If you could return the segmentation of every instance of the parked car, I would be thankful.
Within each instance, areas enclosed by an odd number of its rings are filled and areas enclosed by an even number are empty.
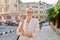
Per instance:
[[[14,19],[15,20],[7,20],[6,23],[8,26],[18,26],[19,24],[19,22],[18,21]]]

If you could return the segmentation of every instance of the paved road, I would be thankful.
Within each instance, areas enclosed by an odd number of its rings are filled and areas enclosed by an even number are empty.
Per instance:
[[[12,30],[16,30],[17,28],[17,26],[2,26],[4,27],[0,27],[0,33],[3,32],[9,31]]]
[[[50,25],[48,23],[44,23],[40,32],[39,38],[41,38],[38,40],[60,40],[60,36],[55,33],[52,29]],[[11,32],[0,36],[0,40],[16,40],[17,38],[17,36],[16,31],[17,27],[7,27],[7,26],[3,28],[0,28],[0,32],[10,31],[11,30],[15,30]]]
[[[18,27],[12,26],[2,26],[4,27],[0,27],[0,33],[2,33],[2,35],[0,35],[0,40],[16,40],[17,39],[17,35],[16,30]],[[6,34],[6,32],[7,32],[7,33]]]
[[[55,33],[52,29],[50,25],[48,23],[44,23],[40,32],[40,38],[39,36],[40,40],[60,40],[60,36]]]
[[[5,34],[1,36],[0,35],[0,40],[16,40],[17,39],[17,35],[16,32],[12,32],[12,33]]]

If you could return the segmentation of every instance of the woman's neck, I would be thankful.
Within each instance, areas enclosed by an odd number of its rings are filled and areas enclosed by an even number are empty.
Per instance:
[[[32,18],[33,17],[29,18],[26,18],[27,22],[30,23],[30,22]]]

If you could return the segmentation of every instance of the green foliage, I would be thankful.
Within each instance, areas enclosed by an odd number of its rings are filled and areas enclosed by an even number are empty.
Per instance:
[[[54,19],[54,17],[53,16],[55,12],[54,11],[54,7],[51,8],[47,10],[48,16],[47,17],[49,21],[55,20]]]
[[[56,12],[54,16],[56,18],[60,18],[60,3],[58,3],[54,8],[55,13]]]
[[[59,2],[56,6],[51,8],[47,10],[48,16],[47,17],[49,21],[56,20],[54,19],[59,19],[60,17],[60,4]]]

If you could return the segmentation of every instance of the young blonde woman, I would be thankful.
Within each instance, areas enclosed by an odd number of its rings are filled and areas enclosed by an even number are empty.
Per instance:
[[[39,23],[38,19],[34,18],[32,18],[33,12],[32,8],[28,8],[26,11],[26,20],[24,22],[21,17],[20,19],[20,25],[17,30],[17,33],[20,35],[19,40],[38,40],[39,37],[38,36],[40,31],[39,27]]]

